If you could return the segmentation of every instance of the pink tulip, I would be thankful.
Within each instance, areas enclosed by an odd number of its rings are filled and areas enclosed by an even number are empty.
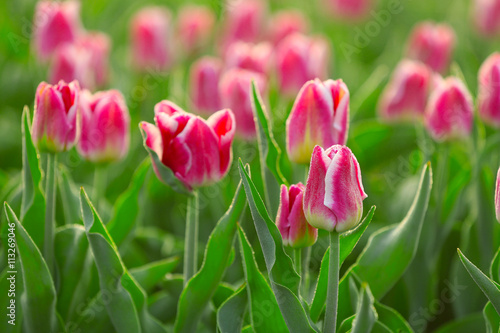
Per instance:
[[[287,37],[295,33],[307,33],[309,29],[309,23],[304,15],[300,11],[296,10],[284,10],[275,14],[272,18],[270,26],[269,37],[270,41],[276,46]]]
[[[63,80],[56,85],[51,85],[44,82],[40,83],[36,92],[33,121],[32,130],[31,128],[33,141],[40,151],[44,151],[56,153],[68,150],[73,147],[78,140],[80,135],[81,125],[79,106],[79,85],[76,81],[66,84]]]
[[[458,79],[454,77],[448,77],[440,82],[430,96],[425,115],[426,126],[432,137],[438,141],[442,141],[466,137],[470,134],[472,128],[473,116],[473,110],[472,97],[463,83]]]
[[[479,70],[479,94],[478,98],[479,110],[479,114],[483,121],[495,127],[500,127],[500,53],[495,53],[488,57]]]
[[[294,248],[301,248],[311,246],[316,242],[318,230],[310,225],[305,218],[303,207],[303,197],[305,186],[301,183],[295,185],[291,185],[289,191],[286,185],[281,185],[281,200],[277,215],[276,222],[278,228],[282,236],[284,245],[293,247]]]
[[[367,197],[362,184],[360,167],[354,155],[347,146],[335,145],[325,150],[317,145],[312,153],[310,169],[304,194],[304,208],[305,216],[310,225],[316,228],[326,230],[330,232],[335,231],[340,233],[353,228],[360,222],[363,211],[363,200]]]
[[[166,70],[170,65],[172,61],[171,38],[171,14],[166,8],[153,6],[144,8],[134,15],[131,25],[131,37],[133,61],[138,70],[146,70],[150,68],[157,70]]]
[[[344,20],[357,21],[365,18],[373,7],[374,0],[325,0],[327,7],[329,7],[333,15],[339,18]]]
[[[192,53],[207,45],[212,35],[215,23],[215,15],[211,10],[205,7],[188,5],[182,8],[178,14],[177,29],[177,35],[180,44],[185,53]]]
[[[419,62],[408,60],[402,60],[395,70],[389,83],[382,94],[379,105],[379,113],[382,118],[388,121],[413,120],[422,118],[424,113],[432,81],[432,71],[425,65]]]
[[[37,2],[35,11],[34,22],[34,45],[41,61],[46,61],[58,47],[64,44],[74,42],[77,38],[81,29],[81,24],[79,16],[80,12],[80,2],[71,0],[62,2],[58,1],[44,1]]]
[[[421,61],[437,72],[442,73],[446,71],[449,65],[455,44],[455,34],[452,28],[446,24],[437,24],[430,22],[424,22],[415,26],[409,39],[406,53],[409,58]]]
[[[499,223],[500,221],[500,168],[497,173],[496,185],[495,196],[495,204],[496,218]]]
[[[234,113],[236,121],[236,127],[238,135],[245,139],[250,140],[256,138],[256,131],[252,106],[251,83],[253,79],[256,83],[257,87],[262,95],[266,91],[267,83],[265,77],[258,73],[251,71],[240,69],[233,69],[226,72],[222,78],[219,87],[223,107],[230,108]]]
[[[86,159],[95,163],[107,163],[116,161],[121,159],[127,154],[130,140],[130,118],[128,109],[123,96],[118,90],[111,90],[99,92],[93,95],[87,90],[82,90],[80,97],[80,109],[82,117],[82,128],[81,137],[77,147],[79,153]]]
[[[80,45],[75,43],[71,44],[66,44],[58,48],[53,57],[49,71],[49,81],[51,84],[55,84],[60,81],[64,81],[69,82],[74,80],[78,81],[81,87],[84,88],[93,90],[95,86],[92,63],[92,55],[89,49],[85,48]]]
[[[320,37],[307,37],[297,33],[288,36],[281,42],[276,51],[276,66],[278,83],[281,92],[287,95],[295,95],[303,85],[309,80],[317,78],[323,80],[327,78],[328,74],[329,48],[328,42],[324,39]]]
[[[336,144],[345,145],[347,138],[349,123],[349,90],[342,80],[329,80],[322,82],[318,79],[307,82],[301,89],[295,101],[286,123],[287,141],[287,150],[290,160],[299,163],[309,163],[312,151],[316,145],[329,146]]]
[[[486,36],[494,36],[500,34],[500,0],[474,0],[474,15],[475,23],[479,31]]]
[[[270,43],[264,42],[257,44],[253,44],[242,42],[234,42],[228,49],[226,53],[226,64],[227,68],[240,68],[250,70],[266,75],[270,72],[272,60],[272,47]]]
[[[102,87],[108,84],[109,78],[109,57],[111,46],[111,40],[107,34],[100,32],[88,32],[79,39],[77,43],[83,48],[90,52],[90,66],[89,70],[92,72],[93,80],[96,87]]]
[[[222,61],[216,58],[206,56],[196,61],[192,66],[190,72],[190,95],[193,106],[199,113],[208,113],[210,114],[221,109],[221,101],[218,87],[219,83],[223,64]]]
[[[162,101],[155,106],[155,125],[145,122],[141,122],[141,127],[147,135],[145,144],[157,154],[163,165],[171,169],[175,176],[189,189],[211,184],[221,180],[228,172],[232,159],[232,151],[231,147],[235,130],[235,122],[233,113],[227,109],[216,112],[206,121],[199,117],[186,112],[170,101]],[[154,168],[160,180],[166,183],[158,170],[159,166],[155,164]]]

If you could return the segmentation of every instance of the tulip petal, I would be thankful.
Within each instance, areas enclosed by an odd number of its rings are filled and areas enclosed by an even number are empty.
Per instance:
[[[279,230],[282,236],[284,245],[287,246],[289,245],[289,233],[290,223],[288,218],[289,212],[289,198],[288,189],[286,185],[282,184],[280,194],[280,205],[278,209],[277,217],[276,221],[278,230]]]
[[[225,175],[229,168],[232,160],[232,151],[231,147],[233,139],[235,134],[236,124],[235,120],[234,115],[230,109],[226,109],[217,112],[212,115],[207,121],[208,126],[212,128],[218,140],[218,144],[220,157],[220,172],[221,176]]]

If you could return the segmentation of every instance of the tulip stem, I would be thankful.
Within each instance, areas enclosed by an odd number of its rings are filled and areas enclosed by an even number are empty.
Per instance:
[[[184,285],[188,284],[187,283],[196,272],[197,270],[197,245],[198,240],[199,200],[199,196],[197,190],[193,190],[192,196],[188,198],[186,219],[185,240],[184,263]]]
[[[57,154],[49,153],[47,156],[46,183],[45,184],[46,188],[45,192],[46,196],[45,227],[44,242],[44,257],[51,274],[54,278],[54,247],[55,221],[56,187]]]
[[[302,250],[301,248],[297,248],[295,249],[294,250],[294,259],[295,269],[299,276],[302,276],[302,262],[301,258],[302,254]]]
[[[335,333],[336,329],[338,298],[339,276],[339,263],[340,255],[339,242],[340,234],[335,231],[330,233],[330,245],[329,262],[328,283],[326,307],[325,317],[323,331],[325,333]]]
[[[304,263],[302,266],[304,270],[303,275],[302,287],[303,295],[309,296],[308,295],[309,291],[310,279],[309,268],[311,253],[311,246],[309,246],[305,248],[305,252]]]
[[[97,210],[100,211],[101,205],[102,200],[105,195],[105,192],[107,184],[107,175],[106,168],[102,166],[96,166],[94,173],[94,179],[92,197],[93,202]]]

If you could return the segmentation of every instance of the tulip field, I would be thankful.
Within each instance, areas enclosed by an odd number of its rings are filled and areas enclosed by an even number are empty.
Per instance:
[[[0,333],[238,333],[311,332],[324,333],[500,333],[500,0],[308,0],[116,0],[94,1],[66,0],[5,0],[0,2],[0,321]]]

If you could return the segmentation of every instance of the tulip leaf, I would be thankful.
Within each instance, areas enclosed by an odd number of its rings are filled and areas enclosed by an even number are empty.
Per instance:
[[[367,283],[363,283],[361,287],[361,292],[358,301],[357,309],[355,318],[352,325],[352,333],[358,333],[371,332],[372,328],[377,320],[378,316],[374,306],[374,298]]]
[[[290,332],[306,332],[315,331],[311,322],[298,298],[298,294],[300,282],[300,278],[293,266],[291,259],[284,250],[281,235],[276,226],[269,216],[261,197],[247,172],[244,169],[240,158],[239,165],[239,170],[245,189],[252,216],[264,257],[271,285],[281,310]]]
[[[174,257],[150,263],[140,267],[130,269],[130,273],[143,289],[147,292],[152,291],[155,285],[163,279],[167,273],[169,273],[174,270],[180,261],[179,257]]]
[[[217,312],[217,326],[221,333],[227,333],[240,332],[242,329],[245,313],[247,308],[248,300],[248,295],[245,284],[239,289],[223,303],[219,308]]]
[[[413,330],[409,324],[396,310],[378,302],[379,301],[374,302],[375,309],[378,315],[378,321],[388,328],[393,332],[406,333],[413,333]]]
[[[274,294],[271,288],[262,274],[259,270],[254,255],[253,251],[241,227],[238,228],[239,234],[240,246],[245,276],[247,293],[248,294],[250,315],[253,330],[258,333],[261,332],[265,333],[270,332],[288,332],[287,326],[284,320]]]
[[[87,236],[98,271],[101,291],[103,293],[109,294],[109,300],[105,302],[107,311],[114,326],[117,332],[150,332],[154,333],[159,332],[166,332],[165,328],[147,312],[147,304],[146,295],[144,291],[130,274],[124,265],[118,252],[117,248],[89,199],[83,188],[80,193],[82,209],[83,219]]]
[[[198,272],[189,280],[182,293],[178,304],[177,315],[174,332],[195,332],[201,315],[215,292],[223,276],[230,258],[231,250],[238,220],[244,209],[246,204],[245,194],[242,190],[243,186],[240,181],[232,203],[225,215],[220,219],[211,234],[206,247],[204,260],[202,266]]]
[[[450,322],[441,327],[434,331],[434,333],[462,333],[481,332],[485,332],[485,326],[483,318],[481,313],[474,313],[469,315]]]
[[[16,276],[16,285],[22,284],[22,295],[20,299],[20,304],[16,307],[21,307],[23,315],[23,328],[28,332],[52,332],[56,330],[57,323],[56,310],[56,292],[50,272],[46,263],[41,253],[23,225],[22,226],[12,209],[5,202],[5,211],[9,225],[15,229],[16,237],[15,237],[17,254],[16,259],[20,264],[20,273],[18,269]],[[22,274],[22,280],[18,278]]]
[[[496,311],[493,306],[491,302],[488,302],[484,308],[483,311],[483,316],[485,321],[486,327],[486,332],[489,333],[498,333],[500,330],[500,316]]]
[[[83,221],[81,219],[81,212],[80,201],[77,187],[75,185],[66,167],[59,165],[59,188],[61,196],[63,209],[65,220],[65,224],[71,225],[72,224],[79,224],[83,225]]]
[[[492,280],[498,283],[500,283],[500,246],[496,253],[490,267],[490,276]]]
[[[461,260],[466,269],[472,278],[479,287],[490,301],[496,310],[499,315],[500,313],[500,285],[496,283],[490,279],[478,268],[458,249],[458,253]]]
[[[230,297],[235,293],[235,289],[230,285],[226,283],[221,283],[217,288],[212,298],[212,303],[216,310],[217,309]]]
[[[406,216],[401,223],[383,228],[375,233],[369,238],[368,243],[352,268],[361,281],[369,283],[372,292],[376,299],[382,298],[394,285],[402,276],[415,256],[423,223],[427,208],[432,184],[432,172],[429,162],[423,168],[418,189],[413,203]],[[385,272],[381,276],[380,272]]]
[[[356,246],[359,240],[366,230],[372,219],[376,208],[375,206],[372,206],[370,210],[366,216],[360,224],[354,229],[341,234],[340,237],[340,267],[342,264]],[[328,266],[328,260],[327,263]]]
[[[353,322],[356,316],[357,315],[353,315],[349,317],[342,321],[338,330],[338,333],[347,333],[351,331]]]

